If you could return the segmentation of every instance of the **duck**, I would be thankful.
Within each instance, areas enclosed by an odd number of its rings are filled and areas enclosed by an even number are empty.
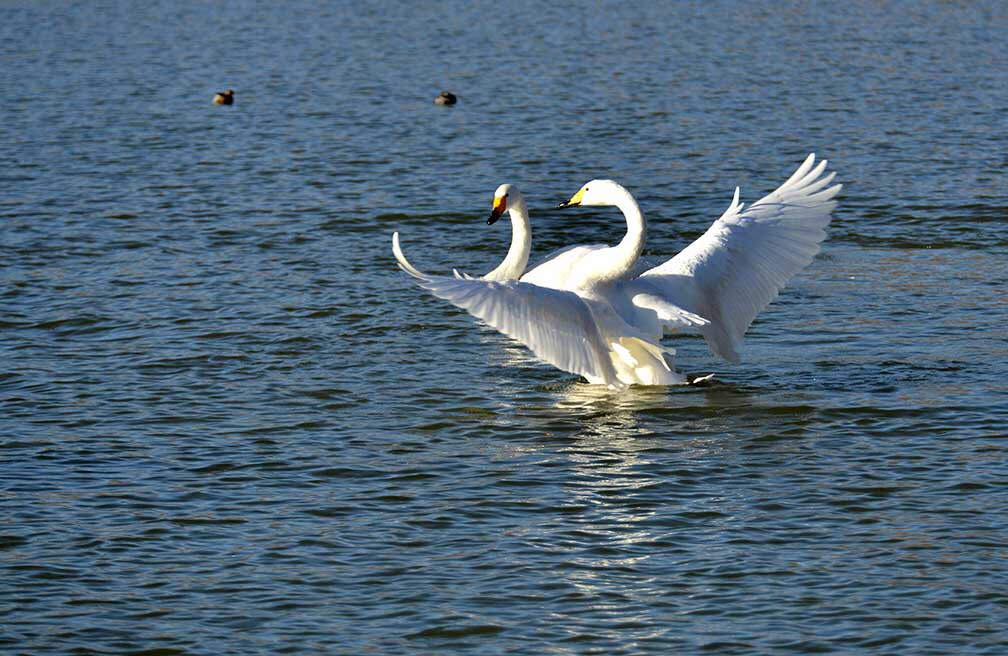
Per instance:
[[[442,91],[434,100],[434,104],[441,105],[455,105],[457,102],[457,96],[450,92],[446,91]]]
[[[232,105],[234,101],[234,91],[229,88],[228,90],[216,93],[212,101],[216,104],[221,105]]]

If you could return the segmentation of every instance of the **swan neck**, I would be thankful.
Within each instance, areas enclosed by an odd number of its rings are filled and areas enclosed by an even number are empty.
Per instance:
[[[498,267],[483,277],[488,280],[512,280],[520,278],[526,269],[530,254],[531,244],[530,222],[524,201],[510,206],[508,212],[512,227],[512,241],[507,255]]]
[[[606,281],[620,279],[630,272],[642,253],[646,240],[647,227],[645,218],[638,204],[629,192],[624,189],[620,188],[613,204],[622,212],[627,224],[627,232],[619,244],[610,250],[609,265],[598,271],[597,280]]]
[[[647,227],[645,218],[638,204],[628,191],[622,190],[622,196],[616,204],[624,215],[627,223],[627,233],[621,241],[618,248],[625,251],[627,255],[633,259],[631,265],[638,259],[642,252],[645,244]]]

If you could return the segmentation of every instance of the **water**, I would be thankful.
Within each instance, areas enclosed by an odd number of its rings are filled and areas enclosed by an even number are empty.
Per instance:
[[[1004,654],[1008,648],[1007,328],[1008,75],[1003,46],[1008,17],[1002,2],[854,4],[843,8],[774,3],[561,4],[488,2],[255,5],[38,3],[0,9],[0,222],[0,519],[0,650],[12,654],[506,653],[511,654]],[[829,159],[845,186],[824,252],[752,326],[741,366],[715,361],[696,338],[676,341],[681,369],[718,378],[703,388],[599,390],[530,358],[527,351],[414,287],[390,257],[390,232],[400,229],[408,256],[427,271],[484,273],[497,263],[510,239],[506,222],[486,227],[492,191],[501,182],[517,182],[531,205],[535,255],[572,242],[616,242],[622,221],[609,209],[550,210],[591,177],[614,177],[636,193],[652,225],[647,254],[670,255],[694,238],[727,206],[736,183],[750,202],[775,187],[811,151]],[[214,91],[236,89],[234,107],[213,106]],[[460,96],[453,109],[431,104],[442,88]]]

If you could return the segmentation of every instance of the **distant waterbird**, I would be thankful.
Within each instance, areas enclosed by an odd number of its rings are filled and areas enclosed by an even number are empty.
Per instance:
[[[232,105],[234,102],[234,91],[230,89],[225,91],[216,93],[213,99],[213,103],[220,105]]]
[[[442,91],[434,100],[434,104],[441,105],[455,105],[457,102],[457,96],[450,92],[446,91]]]

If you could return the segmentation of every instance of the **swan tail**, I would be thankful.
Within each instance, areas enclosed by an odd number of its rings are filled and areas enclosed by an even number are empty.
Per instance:
[[[399,267],[405,272],[415,278],[422,280],[430,279],[429,276],[416,268],[407,260],[400,246],[399,234],[397,231],[393,233],[392,242],[393,253],[397,261]]]
[[[622,336],[610,343],[613,365],[621,382],[628,384],[659,385],[682,384],[689,381],[673,368],[675,350],[657,345],[643,339],[635,337]]]

